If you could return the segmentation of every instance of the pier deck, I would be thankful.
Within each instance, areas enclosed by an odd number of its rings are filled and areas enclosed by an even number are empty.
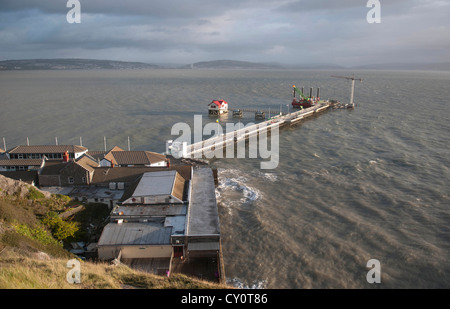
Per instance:
[[[266,134],[276,127],[280,127],[297,124],[304,119],[317,114],[328,109],[334,105],[334,103],[329,101],[322,101],[311,107],[302,109],[286,114],[279,114],[262,122],[248,126],[242,125],[242,128],[217,136],[217,135],[203,141],[187,145],[184,153],[182,156],[186,158],[198,158],[203,157],[203,154],[213,152],[219,149],[224,148],[231,143],[236,143],[242,140],[246,140],[251,136],[257,135],[261,133],[266,133]],[[254,110],[249,110],[239,109],[243,111],[252,111]]]

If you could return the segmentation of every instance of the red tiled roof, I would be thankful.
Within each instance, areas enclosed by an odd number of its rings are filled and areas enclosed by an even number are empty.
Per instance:
[[[30,154],[37,153],[35,154],[56,153],[63,153],[67,151],[69,153],[77,153],[84,152],[88,150],[86,147],[75,145],[29,145],[31,146],[25,145],[20,145],[22,146],[17,146],[7,152],[12,153],[25,154]]]
[[[84,155],[82,157],[75,162],[86,170],[90,172],[94,172],[94,168],[99,166],[98,162],[97,162],[88,156]]]
[[[214,100],[208,105],[214,104],[220,107],[220,106],[224,104],[228,104],[226,101],[222,100]]]
[[[161,154],[156,153],[147,151],[112,151],[105,156],[106,159],[112,162],[117,165],[148,165],[157,163],[166,160],[166,156]]]
[[[191,166],[187,165],[174,165],[169,168],[165,167],[117,167],[113,168],[105,167],[101,167],[95,168],[92,184],[99,184],[113,182],[133,182],[144,173],[149,172],[160,171],[175,170],[186,180],[190,180],[191,176]]]
[[[39,166],[43,163],[41,162],[45,159],[3,159],[5,160],[0,160],[0,166]]]

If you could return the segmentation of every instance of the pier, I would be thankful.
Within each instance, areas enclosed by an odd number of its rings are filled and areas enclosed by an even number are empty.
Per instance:
[[[202,158],[206,154],[222,149],[231,144],[246,140],[252,136],[257,136],[262,133],[267,135],[274,128],[294,125],[309,117],[310,117],[326,110],[334,106],[338,102],[326,100],[328,101],[321,101],[310,107],[285,114],[281,113],[262,122],[247,126],[242,125],[242,128],[223,134],[213,136],[205,140],[191,144],[171,141],[167,141],[167,148],[168,152],[175,157],[184,158]],[[254,110],[247,110],[241,109],[239,110],[252,112]]]

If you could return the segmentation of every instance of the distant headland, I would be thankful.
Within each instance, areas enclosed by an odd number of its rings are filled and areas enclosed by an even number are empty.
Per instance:
[[[109,60],[84,59],[70,58],[57,58],[55,59],[36,59],[6,60],[0,61],[0,70],[81,70],[110,69],[114,70],[135,69],[258,69],[281,70],[301,69],[310,70],[386,70],[412,70],[435,71],[450,71],[450,62],[440,63],[390,63],[372,64],[353,66],[343,66],[331,64],[294,64],[290,65],[277,63],[264,63],[233,60],[222,60],[204,61],[187,64],[179,64],[151,63]]]

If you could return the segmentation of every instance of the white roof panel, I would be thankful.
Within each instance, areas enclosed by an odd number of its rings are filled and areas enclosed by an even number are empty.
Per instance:
[[[154,172],[144,173],[140,181],[133,194],[133,197],[137,197],[159,195],[169,195],[171,194],[176,175],[176,170],[168,171]]]

